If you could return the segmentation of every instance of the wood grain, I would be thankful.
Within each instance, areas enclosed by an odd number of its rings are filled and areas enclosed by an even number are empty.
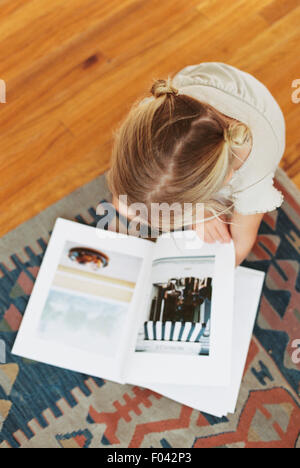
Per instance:
[[[203,61],[223,61],[253,74],[268,87],[283,109],[287,122],[287,147],[282,167],[300,188],[300,146],[299,137],[300,105],[292,102],[292,82],[300,77],[299,31],[300,17],[300,0],[186,0],[84,0],[70,0],[66,2],[55,0],[0,0],[0,78],[7,83],[7,104],[0,104],[0,236],[108,169],[109,165],[113,131],[136,99],[148,95],[152,79],[175,73],[185,66]]]

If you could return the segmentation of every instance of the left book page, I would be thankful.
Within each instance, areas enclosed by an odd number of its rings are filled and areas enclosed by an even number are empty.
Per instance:
[[[141,306],[145,298],[145,289],[150,271],[153,242],[121,234],[112,235],[111,231],[102,230],[59,218],[56,223],[18,334],[13,349],[13,354],[82,373],[122,383],[126,381],[122,373],[127,357],[127,342],[137,306]]]

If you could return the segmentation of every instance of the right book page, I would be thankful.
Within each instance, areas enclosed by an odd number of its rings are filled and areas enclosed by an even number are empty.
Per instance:
[[[176,384],[182,381],[188,384],[199,385],[208,381],[212,385],[225,385],[230,383],[231,343],[233,320],[234,268],[235,255],[233,243],[225,245],[217,244],[211,245],[202,243],[200,239],[192,241],[189,233],[181,231],[160,237],[153,250],[151,277],[147,299],[147,308],[139,311],[139,329],[126,380],[132,384],[136,381],[170,383]]]
[[[234,315],[233,336],[232,371],[230,386],[225,387],[211,387],[204,383],[204,386],[186,386],[183,381],[181,385],[170,385],[154,384],[148,387],[155,391],[181,403],[201,411],[220,417],[224,416],[235,411],[245,365],[262,291],[265,276],[264,272],[242,267],[237,267],[235,274]]]

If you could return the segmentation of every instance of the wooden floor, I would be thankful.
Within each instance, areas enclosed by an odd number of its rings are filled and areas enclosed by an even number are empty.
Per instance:
[[[292,103],[293,81],[300,78],[300,0],[169,0],[4,0],[0,0],[0,78],[7,84],[7,103],[0,106],[0,236],[106,170],[109,166],[113,129],[128,111],[131,104],[138,96],[148,95],[152,79],[175,73],[185,66],[206,61],[223,61],[253,74],[267,86],[281,105],[287,120],[287,149],[282,166],[300,188],[300,104]]]

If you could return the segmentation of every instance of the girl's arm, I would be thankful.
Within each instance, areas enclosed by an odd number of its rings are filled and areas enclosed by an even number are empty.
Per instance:
[[[217,218],[204,222],[204,231],[203,233],[201,224],[193,226],[193,227],[198,233],[201,239],[208,243],[213,243],[217,241],[224,243],[230,242],[232,238],[235,244],[236,256],[236,266],[240,265],[250,253],[256,240],[259,228],[264,215],[264,214],[243,215],[235,211],[231,219],[232,224],[228,224],[221,221]],[[204,218],[211,216],[211,213],[206,213]]]
[[[230,224],[230,232],[235,245],[236,253],[236,266],[240,265],[244,261],[251,251],[255,243],[260,225],[264,216],[264,213],[259,214],[247,215],[243,215],[235,211],[231,220],[232,224]]]

